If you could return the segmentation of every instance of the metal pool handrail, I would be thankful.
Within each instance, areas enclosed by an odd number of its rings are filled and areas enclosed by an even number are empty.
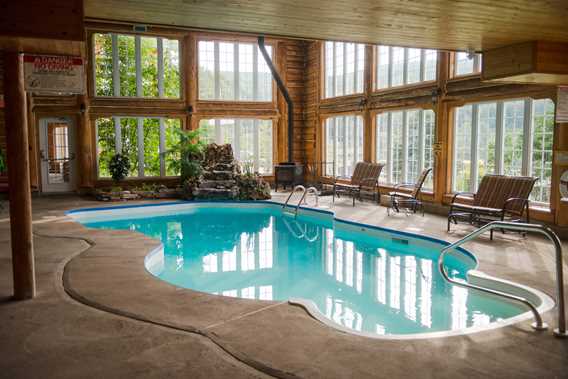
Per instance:
[[[295,215],[297,216],[298,211],[300,206],[304,201],[307,194],[312,193],[313,193],[316,199],[316,208],[318,205],[319,200],[318,195],[318,193],[316,188],[312,186],[307,189],[302,185],[296,185],[292,191],[287,198],[285,202],[282,207],[284,209],[288,204],[293,194],[297,192],[297,190],[301,190],[302,191],[302,195],[300,199],[296,205],[295,206]]]
[[[535,318],[536,322],[532,324],[533,328],[537,330],[543,330],[547,329],[547,325],[543,323],[542,318],[535,306],[525,298],[499,291],[463,282],[456,281],[450,278],[447,273],[444,266],[444,257],[447,252],[458,247],[482,234],[487,231],[495,229],[502,229],[526,232],[536,232],[547,236],[554,246],[556,255],[557,305],[558,303],[558,328],[554,329],[554,335],[558,337],[568,337],[566,330],[565,310],[563,280],[562,249],[561,243],[558,236],[547,226],[536,224],[516,223],[501,221],[493,221],[476,230],[459,240],[449,245],[442,249],[438,261],[439,271],[446,280],[451,283],[458,286],[469,288],[507,298],[525,304],[532,312]]]

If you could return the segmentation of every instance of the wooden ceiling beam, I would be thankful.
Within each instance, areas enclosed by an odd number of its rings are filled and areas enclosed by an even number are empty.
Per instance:
[[[530,84],[534,83],[554,85],[568,85],[568,43],[540,41],[533,41],[485,51],[483,57],[482,80],[503,83],[525,83]]]

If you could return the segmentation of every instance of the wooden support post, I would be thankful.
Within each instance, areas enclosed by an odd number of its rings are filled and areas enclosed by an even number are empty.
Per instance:
[[[32,211],[30,181],[30,169],[28,149],[28,133],[26,103],[26,96],[24,88],[23,56],[15,52],[6,52],[4,58],[5,113],[7,148],[7,158],[9,187],[11,238],[14,290],[14,298],[20,300],[33,298],[36,291],[35,282],[32,225]]]
[[[79,184],[80,191],[83,192],[91,190],[93,186],[94,170],[92,142],[92,126],[89,114],[89,98],[85,95],[79,95],[78,100],[80,109],[79,122],[79,126],[77,131],[78,151],[78,166],[77,168],[80,173]]]

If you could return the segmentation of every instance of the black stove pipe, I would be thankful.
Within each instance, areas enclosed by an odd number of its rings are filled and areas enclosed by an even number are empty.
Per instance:
[[[282,94],[287,104],[288,112],[288,163],[293,163],[293,138],[294,130],[293,109],[293,105],[292,100],[289,94],[288,90],[282,80],[266,50],[264,40],[264,36],[258,36],[258,45],[261,53],[264,59],[270,70],[273,77],[277,84],[278,88]]]

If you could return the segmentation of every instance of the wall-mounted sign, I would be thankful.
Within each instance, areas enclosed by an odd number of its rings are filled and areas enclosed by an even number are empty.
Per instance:
[[[30,55],[26,54],[24,57],[24,65],[25,87],[26,91],[35,93],[58,94],[84,94],[84,60],[80,57],[45,55]]]

